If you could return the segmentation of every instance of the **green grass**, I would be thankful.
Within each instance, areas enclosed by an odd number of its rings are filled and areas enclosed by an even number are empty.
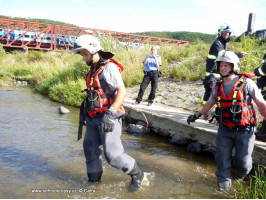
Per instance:
[[[265,199],[266,197],[266,174],[259,166],[257,171],[255,171],[255,176],[251,176],[249,182],[249,186],[245,187],[239,180],[237,183],[237,187],[235,191],[235,198],[238,199]]]
[[[64,51],[58,52],[48,52],[30,51],[26,54],[20,51],[13,51],[7,54],[0,44],[0,86],[5,85],[5,81],[12,78],[20,77],[31,82],[33,87],[39,92],[48,96],[53,100],[63,102],[70,105],[79,106],[84,96],[78,92],[86,87],[84,80],[89,69],[82,59],[81,55],[73,55],[69,52]],[[168,77],[172,78],[176,81],[194,81],[202,79],[204,76],[206,61],[210,45],[201,41],[196,41],[189,45],[183,45],[177,46],[173,45],[169,46],[163,45],[158,49],[158,53],[162,58],[162,65],[160,69],[163,73],[162,77]],[[99,39],[104,49],[115,53],[115,59],[124,65],[125,69],[122,75],[126,87],[128,87],[140,84],[144,75],[143,72],[144,67],[142,62],[146,55],[150,53],[150,49],[146,50],[128,50],[116,40],[109,37],[100,37]],[[248,53],[246,57],[241,59],[242,66],[240,71],[251,72],[259,65],[266,50],[266,46],[263,42],[255,40],[251,38],[246,38],[239,43],[229,42],[230,50],[235,51],[244,51]]]

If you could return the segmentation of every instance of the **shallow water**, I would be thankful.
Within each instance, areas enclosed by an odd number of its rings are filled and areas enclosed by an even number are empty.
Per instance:
[[[52,101],[26,87],[18,88],[0,88],[0,187],[0,198],[123,198],[229,198],[217,191],[215,172],[215,163],[213,159],[208,157],[189,153],[182,148],[170,145],[167,139],[151,134],[139,137],[134,136],[124,132],[122,139],[125,151],[136,159],[145,173],[145,181],[141,190],[134,193],[128,192],[128,186],[131,180],[129,176],[125,174],[120,170],[112,168],[104,159],[104,172],[100,184],[92,184],[87,182],[84,156],[82,146],[82,141],[77,142],[77,132],[79,109],[66,106],[72,113],[64,115],[58,114],[58,108],[62,105]]]

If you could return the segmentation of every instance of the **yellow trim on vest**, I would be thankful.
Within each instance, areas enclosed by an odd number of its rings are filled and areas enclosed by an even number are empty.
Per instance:
[[[208,75],[213,74],[214,77],[217,78],[221,78],[221,75],[219,73],[215,73],[205,72],[205,76],[210,76]]]
[[[210,55],[210,53],[207,57],[207,58],[212,59],[216,59],[217,57],[213,55]]]

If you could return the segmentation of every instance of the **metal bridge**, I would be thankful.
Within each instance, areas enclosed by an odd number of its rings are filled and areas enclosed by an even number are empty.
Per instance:
[[[2,43],[4,47],[11,48],[19,48],[41,50],[71,50],[77,37],[81,35],[87,34],[95,36],[110,37],[117,39],[124,44],[129,47],[133,44],[140,47],[145,44],[156,45],[167,44],[178,45],[189,44],[189,41],[178,40],[158,37],[148,36],[143,35],[104,30],[97,29],[76,27],[72,26],[56,25],[31,21],[23,20],[19,20],[7,18],[0,18],[0,43]]]

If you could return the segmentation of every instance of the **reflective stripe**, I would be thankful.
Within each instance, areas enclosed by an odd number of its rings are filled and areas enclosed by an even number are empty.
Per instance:
[[[264,89],[262,90],[263,92],[266,91],[266,86],[262,88]]]
[[[212,59],[216,59],[217,57],[213,55],[211,55],[209,54],[207,58]]]
[[[208,54],[208,58],[211,59],[217,59],[218,58],[225,53],[225,50],[223,50],[219,52],[217,56],[217,57],[214,55]]]
[[[205,76],[210,76],[208,75],[213,74],[214,77],[216,78],[220,78],[221,77],[220,74],[216,73],[205,72]]]
[[[223,50],[219,52],[217,58],[218,58],[225,53],[225,50]]]
[[[261,68],[260,66],[258,69],[258,70],[261,76],[266,76],[265,72],[264,74]]]
[[[221,75],[216,73],[213,73],[214,77],[217,78],[221,78]]]

